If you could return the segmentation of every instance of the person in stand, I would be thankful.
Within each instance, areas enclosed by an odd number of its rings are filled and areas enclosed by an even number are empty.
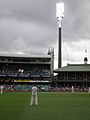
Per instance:
[[[3,95],[3,91],[4,87],[2,84],[0,87],[1,92],[0,90],[1,95],[2,93]]]
[[[35,84],[34,84],[32,88],[32,93],[31,97],[30,106],[34,105],[38,105],[38,99],[37,92],[37,88]]]

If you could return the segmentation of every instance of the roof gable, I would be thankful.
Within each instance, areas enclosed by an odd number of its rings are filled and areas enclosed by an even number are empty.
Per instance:
[[[54,71],[55,73],[62,72],[77,72],[90,71],[90,64],[68,64],[68,65],[55,70]]]

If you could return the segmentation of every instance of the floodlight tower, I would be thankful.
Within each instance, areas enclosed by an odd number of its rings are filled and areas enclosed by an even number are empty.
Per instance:
[[[62,51],[61,46],[61,32],[62,24],[62,20],[64,16],[64,3],[60,2],[61,3],[56,3],[56,15],[58,22],[59,33],[59,37],[58,50],[58,68],[60,68],[62,64],[62,54],[61,49]]]

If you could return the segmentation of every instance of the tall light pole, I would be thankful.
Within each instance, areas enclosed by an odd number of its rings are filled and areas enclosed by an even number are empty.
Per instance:
[[[58,22],[59,33],[59,37],[58,50],[58,67],[59,69],[62,65],[62,53],[61,40],[61,32],[62,24],[62,20],[64,16],[64,3],[60,2],[61,3],[56,3],[56,15]]]

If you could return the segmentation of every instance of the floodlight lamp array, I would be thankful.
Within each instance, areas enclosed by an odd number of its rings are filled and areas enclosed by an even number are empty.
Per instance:
[[[64,16],[64,3],[56,3],[56,16],[58,20],[58,24],[60,28],[61,26],[62,19]]]

